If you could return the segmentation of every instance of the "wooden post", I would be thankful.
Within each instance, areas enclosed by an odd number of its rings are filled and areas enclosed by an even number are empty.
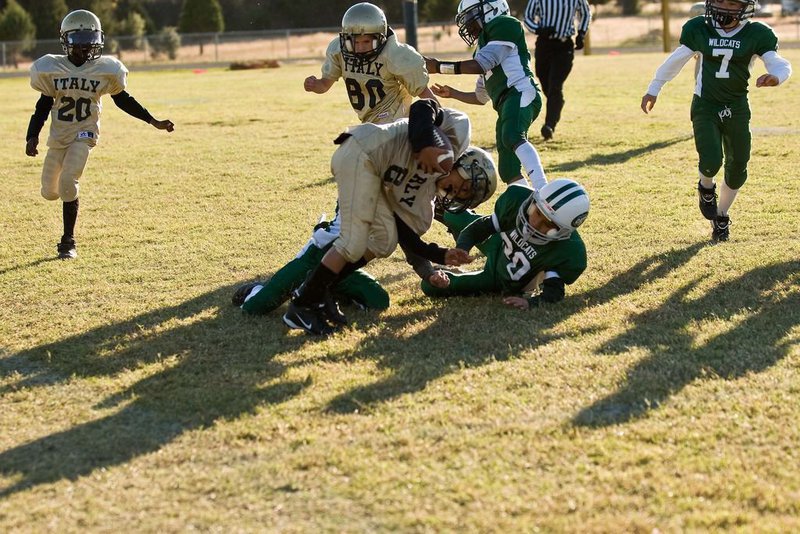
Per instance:
[[[671,50],[671,44],[670,25],[669,0],[661,0],[662,16],[663,51],[668,54]]]

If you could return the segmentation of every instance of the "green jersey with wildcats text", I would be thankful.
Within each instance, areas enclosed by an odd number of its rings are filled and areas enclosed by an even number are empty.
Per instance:
[[[695,93],[702,98],[721,103],[731,102],[746,97],[752,64],[755,58],[771,51],[777,51],[778,43],[776,35],[769,26],[761,22],[749,21],[728,32],[710,27],[703,16],[690,19],[684,24],[679,43],[701,54],[701,67],[698,73]]]
[[[540,245],[531,244],[517,229],[517,220],[520,208],[530,196],[533,190],[525,185],[513,184],[497,199],[493,217],[496,228],[499,227],[502,244],[502,255],[494,260],[495,279],[501,284],[503,290],[510,292],[521,292],[541,271],[555,271],[566,284],[573,284],[587,267],[586,248],[578,232],[574,230],[568,239]]]
[[[482,30],[478,39],[476,53],[483,47],[491,42],[499,42],[512,47],[512,51],[501,63],[484,74],[485,86],[496,110],[504,94],[509,88],[514,87],[521,92],[536,87],[530,67],[530,54],[525,37],[525,32],[519,20],[511,16],[501,15],[490,21]]]

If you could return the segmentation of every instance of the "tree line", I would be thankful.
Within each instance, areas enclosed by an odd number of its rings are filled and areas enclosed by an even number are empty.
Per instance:
[[[333,28],[340,25],[343,13],[359,0],[0,0],[0,41],[14,41],[20,43],[10,51],[15,63],[17,54],[32,50],[36,40],[58,39],[61,20],[68,12],[77,9],[88,9],[100,17],[106,36],[130,36],[141,39],[144,35],[158,36],[152,43],[158,48],[160,42],[168,51],[179,45],[179,33],[213,33],[225,31],[235,31],[313,28]],[[418,0],[417,15],[420,23],[450,21],[454,19],[459,0]],[[391,25],[403,26],[405,0],[372,0],[385,11]],[[521,17],[529,0],[508,0],[512,13]],[[637,13],[639,0],[617,0],[623,7],[623,13]],[[589,0],[593,4],[603,4],[609,0]],[[118,45],[112,40],[107,40],[112,48]]]

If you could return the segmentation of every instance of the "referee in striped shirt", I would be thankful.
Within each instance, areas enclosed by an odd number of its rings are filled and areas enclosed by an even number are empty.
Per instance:
[[[542,87],[546,100],[546,108],[545,123],[542,127],[541,134],[546,141],[552,139],[564,105],[563,86],[572,68],[575,49],[580,50],[584,45],[584,38],[591,20],[591,14],[587,0],[530,0],[526,9],[524,19],[525,26],[537,36],[534,53],[535,73]],[[572,36],[576,34],[575,27],[576,14],[579,18],[577,33],[574,43]]]

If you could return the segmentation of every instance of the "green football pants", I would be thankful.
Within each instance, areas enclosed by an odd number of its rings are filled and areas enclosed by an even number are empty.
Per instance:
[[[727,104],[718,104],[701,98],[695,95],[692,102],[691,113],[695,144],[699,159],[699,172],[708,177],[714,177],[722,167],[724,158],[724,181],[732,189],[739,189],[747,179],[747,165],[751,154],[750,109],[746,98]]]
[[[304,281],[309,272],[319,265],[324,255],[331,245],[321,248],[311,244],[299,255],[277,271],[264,285],[262,289],[243,304],[241,309],[250,314],[265,314],[277,308],[289,298],[292,291],[300,286]],[[382,310],[389,307],[389,295],[376,279],[367,273],[359,269],[349,275],[334,286],[333,295],[336,299],[345,301],[350,300],[369,309]]]
[[[515,182],[522,173],[521,163],[514,150],[520,143],[527,140],[528,130],[530,126],[539,115],[542,105],[541,95],[537,92],[535,99],[525,107],[521,107],[521,92],[512,89],[497,108],[498,116],[496,123],[496,143],[498,155],[498,173],[504,183]]]

